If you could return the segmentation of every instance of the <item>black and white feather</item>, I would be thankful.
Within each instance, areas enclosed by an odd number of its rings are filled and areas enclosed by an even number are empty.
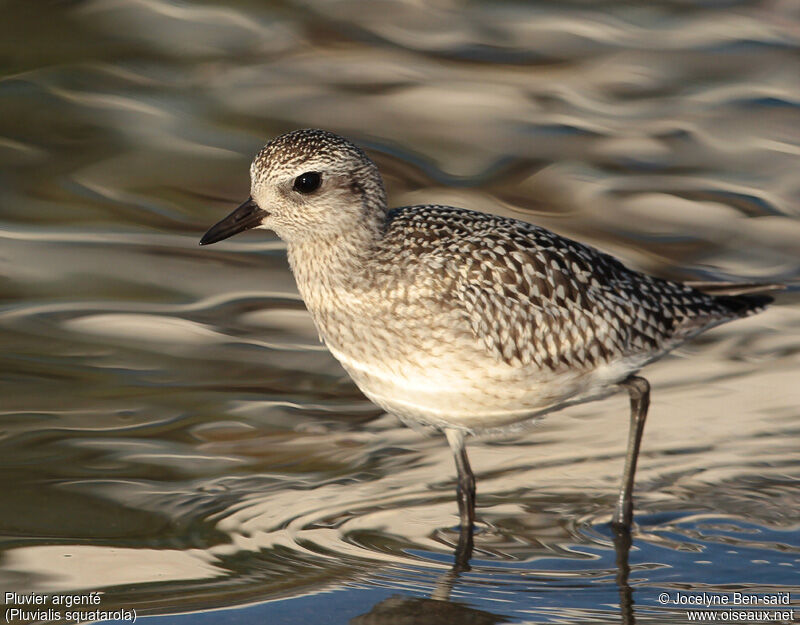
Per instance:
[[[710,326],[760,311],[771,299],[767,296],[714,297],[684,284],[660,279],[628,269],[618,260],[595,249],[536,226],[513,219],[439,205],[400,207],[389,212],[382,246],[403,262],[426,263],[443,274],[442,288],[448,289],[469,320],[474,336],[495,357],[511,365],[534,365],[554,370],[569,368],[592,368],[615,359],[643,355],[655,357]]]
[[[274,230],[287,244],[288,257],[300,292],[326,345],[368,397],[408,423],[475,432],[500,429],[561,407],[610,394],[621,381],[692,336],[712,326],[757,312],[771,300],[768,296],[748,294],[751,288],[697,288],[632,271],[608,254],[522,221],[445,206],[427,205],[388,209],[381,175],[373,162],[357,147],[339,136],[321,130],[303,130],[278,137],[261,150],[251,168],[251,196],[264,216],[259,226]],[[295,181],[308,174],[317,184],[311,192],[298,193]]]

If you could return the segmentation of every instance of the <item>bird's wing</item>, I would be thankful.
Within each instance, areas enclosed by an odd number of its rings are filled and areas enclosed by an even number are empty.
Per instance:
[[[709,306],[713,299],[685,286],[631,271],[614,258],[595,249],[524,222],[455,208],[439,207],[412,207],[401,219],[406,238],[417,254],[442,274],[456,305],[462,309],[476,338],[499,360],[516,366],[534,364],[542,368],[591,367],[635,354],[658,354],[708,322],[699,323],[700,306]],[[698,317],[698,323],[691,324],[691,317]]]
[[[787,288],[787,284],[777,283],[749,282],[693,281],[684,283],[684,284],[703,293],[711,295],[721,295],[734,296],[750,294],[762,294],[767,292],[783,290]]]

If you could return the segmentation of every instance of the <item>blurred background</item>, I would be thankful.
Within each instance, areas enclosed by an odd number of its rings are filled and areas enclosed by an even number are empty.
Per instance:
[[[766,313],[716,329],[645,370],[654,390],[637,480],[637,513],[627,590],[620,583],[609,523],[621,472],[628,422],[627,397],[618,396],[558,413],[509,440],[472,443],[470,452],[478,483],[479,528],[471,571],[448,579],[457,522],[452,459],[443,439],[422,437],[370,405],[318,341],[275,235],[259,230],[202,250],[196,245],[203,232],[247,197],[249,160],[267,139],[298,127],[323,127],[363,145],[383,171],[392,204],[447,203],[529,220],[617,255],[632,267],[675,280],[797,281],[800,271],[800,4],[795,0],[403,1],[5,0],[0,11],[0,593],[102,592],[102,609],[134,609],[152,623],[605,623],[632,622],[619,605],[627,591],[638,622],[686,622],[686,609],[659,605],[659,592],[788,592],[799,593],[800,296],[790,287]]]

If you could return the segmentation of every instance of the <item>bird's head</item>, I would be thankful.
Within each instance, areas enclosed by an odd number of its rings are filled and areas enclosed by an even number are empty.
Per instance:
[[[251,197],[229,215],[209,229],[200,241],[200,245],[215,243],[245,230],[256,228],[272,229],[288,244],[312,238],[328,237],[346,234],[373,222],[386,211],[386,197],[381,177],[376,166],[361,149],[340,136],[323,130],[303,129],[279,136],[263,147],[254,159],[250,169]]]

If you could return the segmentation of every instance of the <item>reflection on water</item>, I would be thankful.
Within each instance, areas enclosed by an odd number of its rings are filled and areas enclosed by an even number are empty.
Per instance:
[[[296,291],[279,241],[262,231],[205,250],[196,247],[201,232],[246,196],[249,158],[268,137],[296,127],[321,125],[367,146],[385,173],[392,203],[442,202],[522,217],[611,251],[641,269],[677,279],[794,281],[800,273],[800,61],[800,14],[794,0],[750,2],[473,2],[172,2],[168,0],[90,0],[47,3],[47,21],[36,2],[4,6],[0,133],[0,477],[0,592],[103,591],[103,608],[125,607],[156,621],[308,623],[310,614],[330,623],[686,622],[685,608],[659,605],[660,592],[800,592],[798,498],[800,306],[796,288],[783,292],[768,313],[714,330],[647,370],[654,398],[637,475],[637,524],[629,551],[607,527],[619,481],[627,426],[627,398],[619,396],[550,416],[532,431],[509,440],[472,443],[469,454],[478,479],[478,531],[470,564],[451,570],[458,540],[452,457],[443,441],[407,430],[366,401],[319,342]]]

